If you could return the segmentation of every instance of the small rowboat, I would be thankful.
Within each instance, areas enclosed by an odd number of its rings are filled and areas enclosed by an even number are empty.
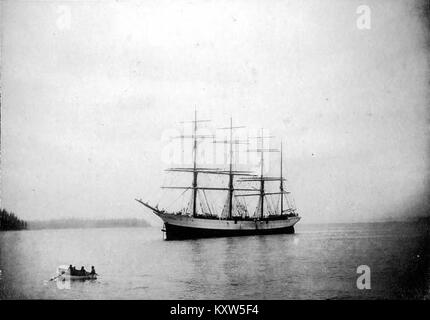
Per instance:
[[[59,279],[70,280],[92,280],[97,279],[97,276],[94,274],[90,274],[83,276],[76,276],[68,274],[61,274],[59,277]]]
[[[97,279],[97,274],[92,274],[87,272],[87,274],[85,275],[80,276],[74,275],[70,275],[70,271],[68,266],[64,265],[62,265],[57,268],[57,275],[55,278],[62,280],[92,280]]]

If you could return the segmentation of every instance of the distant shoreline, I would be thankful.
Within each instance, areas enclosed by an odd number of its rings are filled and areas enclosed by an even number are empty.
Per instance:
[[[72,218],[70,219],[60,219],[42,220],[28,221],[28,225],[27,230],[57,229],[94,228],[111,228],[154,227],[150,223],[143,219],[132,218],[116,219],[84,219]],[[331,225],[336,224],[340,225],[361,224],[388,224],[425,222],[430,224],[430,217],[411,217],[403,219],[397,219],[381,221],[366,221],[344,222],[310,222],[304,224],[306,225]]]
[[[425,222],[430,223],[430,216],[416,216],[414,217],[396,218],[383,220],[367,221],[353,221],[349,222],[343,221],[321,222],[304,222],[304,224],[302,220],[301,224],[312,225],[330,225],[337,224],[341,225],[346,224],[375,224],[386,223],[384,224],[391,223],[408,223]]]
[[[150,224],[146,221],[142,219],[133,218],[115,219],[85,219],[71,218],[69,219],[62,219],[40,220],[28,221],[27,230],[57,229],[65,229],[88,228],[108,228],[141,227],[150,227]]]
[[[64,219],[36,220],[31,221],[27,221],[27,228],[22,230],[35,230],[58,229],[80,229],[103,228],[127,228],[142,227],[140,228],[154,227],[150,223],[143,219],[134,218],[112,219],[92,219],[70,218]],[[369,221],[365,222],[360,221],[350,222],[307,222],[302,225],[314,226],[331,225],[335,224],[340,225],[363,224],[382,224],[413,223],[421,222],[426,224],[430,224],[430,217],[411,217],[403,219],[397,219],[381,221]],[[9,230],[1,230],[5,232]]]

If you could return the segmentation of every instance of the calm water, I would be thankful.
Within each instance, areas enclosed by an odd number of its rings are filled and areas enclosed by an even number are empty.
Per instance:
[[[208,239],[164,242],[160,228],[116,228],[94,229],[43,230],[12,232],[0,232],[0,299],[24,298],[37,299],[337,299],[411,298],[420,294],[424,281],[420,274],[426,253],[421,245],[423,238],[414,224],[393,224],[307,225],[298,223],[295,235],[279,235]],[[83,265],[88,269],[93,264],[100,275],[99,280],[80,282],[65,282],[46,281],[53,276],[58,265],[71,263],[79,267]],[[368,265],[371,269],[371,290],[358,290],[356,286],[357,275],[356,270],[359,265]]]

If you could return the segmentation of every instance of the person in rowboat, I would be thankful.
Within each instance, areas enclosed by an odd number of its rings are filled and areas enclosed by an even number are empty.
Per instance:
[[[95,269],[93,265],[91,268],[91,270],[90,274],[92,275],[96,275]]]
[[[82,266],[80,271],[80,275],[82,276],[86,276],[87,274],[86,269],[85,271],[84,266]]]

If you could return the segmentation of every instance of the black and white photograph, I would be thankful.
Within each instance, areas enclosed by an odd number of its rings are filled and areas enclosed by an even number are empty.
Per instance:
[[[430,300],[430,0],[140,0],[0,0],[1,187],[0,192],[0,300],[150,300],[175,301],[161,311],[166,315],[216,318],[220,315],[257,315],[263,311],[259,300]],[[198,306],[199,301],[218,301],[218,305]]]

